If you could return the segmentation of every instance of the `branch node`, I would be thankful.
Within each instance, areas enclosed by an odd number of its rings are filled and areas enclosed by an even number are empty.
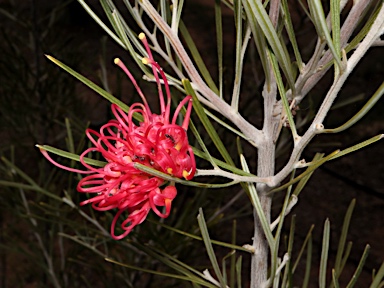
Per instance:
[[[315,133],[320,134],[318,133],[322,133],[324,129],[324,125],[322,123],[318,123],[316,124],[315,125]]]

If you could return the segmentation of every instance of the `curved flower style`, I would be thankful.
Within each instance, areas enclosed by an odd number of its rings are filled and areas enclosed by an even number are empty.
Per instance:
[[[188,143],[186,131],[188,127],[192,106],[191,96],[186,97],[180,102],[171,120],[170,115],[171,97],[168,82],[164,73],[158,64],[154,61],[145,37],[142,32],[139,37],[143,42],[149,58],[144,58],[143,62],[152,66],[154,76],[158,86],[161,113],[158,115],[151,112],[145,97],[130,72],[119,59],[115,59],[115,63],[125,72],[132,82],[144,103],[134,103],[126,114],[118,105],[112,104],[111,108],[115,118],[101,127],[99,132],[90,129],[86,129],[86,135],[94,146],[87,149],[80,155],[80,161],[87,171],[79,170],[64,166],[54,161],[45,150],[40,150],[48,160],[59,167],[76,173],[91,174],[81,179],[77,186],[79,192],[94,194],[95,196],[79,204],[82,205],[90,203],[95,210],[104,211],[116,208],[119,209],[111,224],[111,235],[113,239],[119,240],[128,235],[135,226],[143,222],[151,209],[160,217],[165,218],[170,214],[172,200],[176,197],[177,191],[173,183],[163,188],[165,181],[158,177],[150,175],[135,168],[134,163],[139,163],[179,178],[183,177],[189,181],[194,176],[196,169],[194,154]],[[96,168],[86,163],[84,159],[91,152],[99,152],[108,163],[103,168]],[[116,223],[121,214],[128,211],[128,217],[122,222],[121,227],[124,231],[121,235],[115,235],[115,229]],[[188,102],[187,111],[181,126],[175,124],[181,109]],[[144,121],[136,125],[132,118],[135,113],[141,114]],[[160,76],[164,84],[167,100],[165,104],[161,83]],[[158,207],[165,207],[163,213]]]

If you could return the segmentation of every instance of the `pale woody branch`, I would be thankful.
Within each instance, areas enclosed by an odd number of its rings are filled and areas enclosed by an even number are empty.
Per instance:
[[[221,99],[210,89],[202,79],[184,48],[179,38],[153,7],[151,3],[147,0],[142,0],[140,4],[148,15],[167,38],[178,56],[188,74],[191,81],[198,89],[201,93],[212,105],[216,107],[216,110],[236,125],[246,137],[250,138],[259,147],[260,142],[264,137],[262,132],[247,121],[238,113],[231,108],[231,106]]]
[[[331,66],[328,69],[323,66],[332,60],[332,54],[329,50],[323,55],[325,56],[320,57],[322,53],[326,43],[319,39],[314,54],[305,67],[303,73],[300,74],[297,80],[295,85],[297,90],[298,95],[292,95],[292,91],[290,89],[287,93],[287,99],[295,98],[298,104],[299,104],[308,93],[318,82],[325,74]],[[356,1],[352,7],[341,29],[340,34],[340,42],[342,48],[346,46],[347,42],[351,36],[359,22],[359,20],[366,8],[370,1]]]
[[[326,96],[317,114],[310,127],[293,149],[290,159],[284,168],[277,174],[273,178],[272,183],[272,187],[276,186],[288,176],[294,166],[298,161],[301,154],[304,149],[316,134],[320,134],[324,130],[323,121],[337,96],[346,80],[357,64],[372,45],[384,32],[384,5],[382,5],[378,15],[370,30],[365,38],[357,48],[350,58],[347,63],[347,67],[343,74],[339,76],[333,84]]]

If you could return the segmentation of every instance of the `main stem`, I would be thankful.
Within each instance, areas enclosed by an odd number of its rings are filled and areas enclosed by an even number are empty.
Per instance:
[[[274,175],[275,165],[275,151],[274,134],[279,123],[279,118],[275,118],[273,115],[273,108],[276,101],[276,96],[277,90],[276,83],[273,81],[270,85],[265,84],[263,91],[264,105],[264,111],[263,138],[258,148],[257,171],[257,175],[260,177],[268,177]],[[262,228],[260,220],[254,208],[253,214],[254,216],[254,223],[255,227],[253,241],[253,245],[255,252],[252,257],[251,264],[251,288],[262,288],[266,283],[268,276],[268,270],[269,248],[268,243]],[[272,189],[263,183],[257,183],[256,188],[263,212],[269,224],[271,216],[270,216],[272,200],[271,196],[268,196],[268,192]],[[272,74],[270,79],[274,79]]]
[[[255,209],[253,211],[255,229],[253,239],[253,247],[255,248],[255,252],[252,257],[251,264],[251,288],[262,288],[264,284],[267,281],[268,271],[269,247],[258,216]],[[273,175],[274,169],[274,160],[275,146],[272,141],[271,143],[265,143],[266,145],[258,149],[258,175],[265,177]],[[269,223],[270,223],[270,216],[272,200],[271,196],[268,196],[267,193],[271,188],[262,183],[258,183],[256,187],[263,211]]]

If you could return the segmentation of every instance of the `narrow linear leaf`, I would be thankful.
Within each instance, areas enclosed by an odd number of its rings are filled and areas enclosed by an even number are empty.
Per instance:
[[[148,76],[151,74],[148,72],[148,68],[143,63],[141,60],[143,58],[138,54],[137,54],[131,42],[140,50],[144,50],[142,46],[139,43],[137,39],[130,30],[130,29],[125,23],[125,27],[124,24],[124,20],[117,11],[118,10],[114,10],[111,15],[111,20],[114,24],[116,30],[125,46],[127,51],[131,54],[132,58],[144,73]],[[127,32],[129,33],[127,37]]]
[[[147,219],[146,221],[159,225],[169,230],[185,236],[189,237],[193,239],[202,241],[203,239],[202,237],[183,231],[173,227],[167,225],[160,222],[154,221],[150,219]],[[252,253],[249,249],[244,248],[244,247],[233,244],[223,242],[211,239],[212,244],[228,248],[245,252]]]
[[[311,14],[312,15],[315,27],[320,38],[324,38],[330,50],[333,55],[334,59],[339,67],[340,71],[344,71],[346,69],[345,68],[341,62],[333,42],[328,29],[324,12],[322,5],[321,0],[309,0],[308,3]]]
[[[200,207],[199,212],[199,213],[197,217],[198,222],[201,232],[204,243],[210,260],[215,273],[222,288],[223,287],[227,287],[216,258],[215,252],[214,252],[206,224],[203,213],[202,209]]]
[[[247,0],[242,0],[244,10],[247,16],[247,21],[250,26],[255,44],[256,48],[258,52],[263,69],[265,77],[265,82],[268,86],[269,87],[271,83],[271,79],[270,70],[268,64],[267,54],[266,52],[268,48],[265,37],[264,37],[263,33],[259,33],[260,29],[258,22],[257,22],[249,4]]]
[[[228,187],[234,185],[239,183],[237,181],[233,181],[225,183],[219,184],[213,184],[196,182],[187,180],[183,180],[162,172],[139,163],[134,163],[134,167],[139,170],[147,173],[154,176],[161,178],[165,180],[183,184],[183,185],[196,187],[207,188],[221,188]]]
[[[48,145],[35,145],[40,149],[42,149],[54,154],[68,159],[73,160],[80,162],[80,156],[76,154],[52,147]],[[92,165],[96,167],[104,167],[107,163],[108,162],[96,160],[86,157],[84,157],[84,162],[88,164]]]
[[[241,0],[234,0],[234,16],[236,32],[235,61],[235,75],[233,93],[231,103],[232,108],[238,111],[238,107],[240,91],[240,87],[242,78],[242,68],[244,61],[241,56],[242,54],[242,38],[243,40],[242,31],[242,9]]]
[[[312,235],[312,232],[314,228],[314,224],[313,226],[312,224],[308,232],[300,250],[296,260],[292,268],[292,275],[295,272],[298,265],[300,261],[305,249],[307,246]]]
[[[334,1],[330,1],[330,8],[331,20],[332,34],[332,38],[336,53],[337,53],[338,57],[339,60],[341,56],[340,34],[340,0],[332,0]]]
[[[371,16],[367,20],[364,26],[357,35],[353,38],[345,48],[346,53],[347,53],[356,48],[358,45],[364,38],[367,34],[371,28],[371,27],[375,21],[380,10],[380,5],[378,5],[377,8]]]
[[[122,41],[118,38],[118,36],[111,31],[103,22],[93,11],[85,2],[84,0],[77,0],[83,7],[86,11],[95,21],[104,31],[122,47],[125,48],[125,46]]]
[[[376,142],[384,138],[384,134],[380,134],[380,135],[375,136],[367,140],[350,147],[346,149],[342,150],[337,154],[330,158],[329,160],[333,160],[338,158],[340,157],[356,151],[367,146]]]
[[[306,184],[309,180],[311,176],[312,176],[314,171],[312,171],[312,172],[308,174],[300,180],[298,184],[297,184],[293,193],[293,195],[299,196],[299,195],[306,185]],[[322,153],[316,153],[314,157],[311,162],[316,162],[321,159],[323,158],[324,154]]]
[[[190,278],[187,276],[180,275],[163,272],[142,268],[136,265],[130,265],[114,260],[110,258],[105,258],[106,261],[120,266],[128,268],[134,270],[161,276],[166,277],[177,279],[181,280],[190,281]],[[211,284],[207,284],[207,287],[215,288],[216,286]]]
[[[299,71],[302,71],[303,67],[303,63],[298,45],[297,43],[295,34],[292,22],[288,5],[287,0],[282,0],[281,5],[283,13],[283,16],[284,22],[288,36],[292,46],[297,64]]]
[[[256,176],[256,175],[244,171],[240,169],[230,165],[216,158],[212,157],[213,161],[220,167],[228,170],[239,175],[248,176]],[[193,147],[193,151],[195,155],[203,159],[208,160],[209,160],[209,156],[203,152]]]
[[[207,157],[207,158],[213,167],[217,168],[217,165],[207,148],[201,136],[193,122],[192,119],[190,119],[189,126],[190,131],[192,132],[195,137],[195,138]],[[182,110],[185,111],[185,108]]]
[[[376,274],[371,285],[370,284],[370,288],[374,288],[383,287],[381,282],[384,277],[384,262],[383,262]]]
[[[312,247],[313,246],[312,241],[312,235],[310,234],[308,243],[307,247],[307,251],[306,264],[302,288],[307,288],[309,283],[311,271],[312,255],[313,250]]]
[[[204,110],[204,111],[207,115],[208,116],[219,124],[235,134],[239,136],[245,140],[250,141],[251,141],[250,139],[245,136],[245,135],[228,124],[224,122],[224,121],[217,117],[212,113],[209,110],[205,109]]]
[[[296,215],[292,215],[291,221],[290,230],[288,241],[287,254],[289,255],[289,259],[284,270],[283,280],[281,286],[282,287],[287,287],[287,281],[291,286],[292,282],[293,273],[292,268],[292,254],[295,231]]]
[[[246,183],[252,203],[253,206],[258,216],[264,233],[268,243],[270,249],[273,250],[275,246],[276,243],[271,231],[270,226],[262,208],[260,200],[254,184],[252,183]],[[240,157],[241,163],[244,171],[249,172],[249,170],[248,165],[243,155],[241,153]]]
[[[355,206],[356,200],[357,199],[353,199],[350,204],[344,217],[344,218],[341,235],[339,241],[336,257],[335,264],[335,272],[337,277],[339,277],[340,276],[342,271],[341,268],[342,257],[345,249],[345,245],[347,237],[349,227],[353,211]]]
[[[289,86],[294,93],[295,89],[293,74],[293,69],[291,65],[290,57],[287,49],[284,43],[281,42],[277,33],[271,22],[269,17],[261,1],[257,1],[247,0],[249,6],[261,29],[273,51],[282,69],[287,80]]]
[[[65,118],[65,123],[67,134],[67,139],[68,139],[67,143],[69,151],[69,152],[74,153],[75,153],[74,141],[73,140],[72,131],[70,122],[68,118]]]
[[[341,151],[337,150],[332,153],[318,161],[314,163],[310,166],[301,174],[292,180],[285,184],[270,191],[269,194],[271,194],[285,189],[295,183],[299,181],[311,173],[323,164],[328,161],[340,152]]]
[[[369,253],[370,247],[369,245],[366,245],[362,256],[359,262],[358,266],[351,279],[346,287],[347,288],[353,288],[355,285],[364,267],[366,259],[367,259]]]
[[[160,3],[160,13],[165,22],[168,23],[171,21],[171,28],[173,31],[177,31],[178,23],[176,20],[176,16],[175,9],[178,9],[178,1],[173,3],[170,7],[169,2],[165,0],[161,0]],[[169,58],[173,60],[173,57],[170,43],[168,38],[164,35],[163,34],[163,39],[165,47],[165,49]]]
[[[7,166],[8,170],[18,175],[27,182],[33,186],[38,186],[36,182],[24,172],[14,164],[15,163],[8,160],[8,159],[3,156],[2,155],[1,159],[5,164]]]
[[[53,194],[53,193],[38,186],[36,186],[24,184],[17,182],[12,182],[8,181],[0,180],[0,186],[11,187],[20,189],[24,190],[35,191],[45,195],[53,199],[58,201],[63,202],[63,200],[59,197]]]
[[[183,263],[170,255],[163,252],[156,248],[149,245],[144,245],[138,242],[133,242],[132,245],[136,247],[141,251],[142,251],[151,257],[159,261],[178,272],[184,275],[189,278],[189,281],[197,284],[201,284],[210,287],[214,286],[204,279],[202,280],[203,274],[184,263]]]
[[[346,246],[342,261],[341,260],[341,265],[340,269],[342,272],[348,260],[350,253],[352,249],[353,243],[350,241],[349,241]]]
[[[181,17],[182,9],[184,4],[184,0],[178,0],[178,2],[177,13],[175,22],[173,23],[173,27],[175,27],[175,29],[178,29]]]
[[[239,257],[236,263],[236,271],[237,279],[236,277],[237,283],[237,287],[240,288],[242,287],[242,280],[241,276],[242,272],[242,256],[239,256]]]
[[[87,86],[109,101],[110,102],[116,104],[127,113],[129,110],[129,106],[124,103],[103,89],[97,85],[68,66],[51,56],[47,55],[46,56],[47,58],[54,63],[80,81]],[[135,118],[140,121],[143,118],[137,117]]]
[[[340,287],[337,277],[335,269],[332,269],[332,283],[335,288],[340,288]]]
[[[234,252],[231,256],[230,263],[230,287],[235,287],[235,283],[236,267],[236,255]],[[232,230],[231,244],[234,245],[236,244],[237,226],[237,221],[233,219]],[[235,253],[235,250],[234,251]]]
[[[271,61],[272,66],[275,77],[279,92],[280,96],[282,100],[285,113],[287,116],[290,127],[291,132],[294,140],[295,142],[298,138],[298,135],[296,130],[296,126],[294,121],[288,100],[286,96],[286,93],[283,82],[280,72],[278,64],[274,55],[268,51],[268,55]]]
[[[338,133],[343,131],[349,128],[356,123],[369,112],[374,105],[379,101],[384,93],[384,81],[368,101],[352,118],[342,125],[336,128],[332,129],[324,129],[323,133]]]
[[[180,21],[179,26],[179,30],[184,39],[186,44],[189,49],[194,60],[201,74],[211,90],[216,94],[219,95],[219,91],[210,74],[203,60],[200,55],[196,46],[183,21]]]
[[[184,86],[187,93],[192,96],[193,100],[193,107],[195,111],[207,132],[210,137],[220,153],[226,162],[231,165],[235,166],[233,161],[229,153],[220,138],[216,130],[208,118],[204,111],[204,109],[197,97],[190,83],[186,78],[182,80]]]
[[[330,232],[330,224],[329,219],[326,219],[324,226],[323,234],[322,249],[320,262],[319,277],[319,288],[325,288],[326,286],[326,279],[327,265],[329,248]]]
[[[203,280],[204,274],[190,266],[174,257],[173,256],[166,253],[157,248],[152,246],[147,246],[151,249],[166,259],[169,260],[175,264],[180,268],[186,269],[187,273],[186,277],[187,276],[191,276],[191,282],[196,283],[204,284],[209,283]],[[198,278],[194,275],[192,274],[196,274],[199,278]]]
[[[215,9],[215,18],[216,30],[215,28],[216,33],[217,49],[218,64],[219,80],[219,97],[223,99],[223,39],[222,22],[221,1],[222,0],[215,0],[214,11]]]

